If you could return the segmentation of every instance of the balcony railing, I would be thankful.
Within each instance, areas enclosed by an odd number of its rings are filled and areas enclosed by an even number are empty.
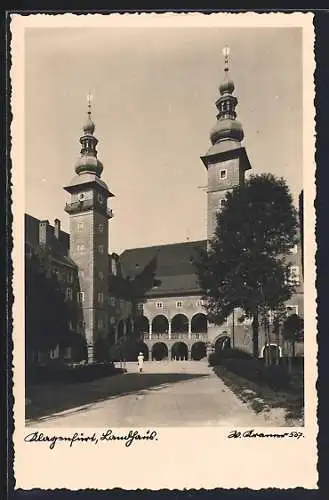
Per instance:
[[[206,332],[194,333],[171,333],[170,337],[168,333],[152,333],[151,335],[147,332],[142,334],[143,341],[150,340],[155,340],[164,341],[168,340],[185,341],[191,340],[196,341],[204,341],[204,342],[208,341],[208,335]]]
[[[93,206],[93,201],[91,200],[82,200],[84,201],[79,201],[71,203],[66,203],[65,207],[65,211],[70,214],[79,211],[89,210],[94,207]]]
[[[88,200],[83,200],[75,202],[70,203],[66,203],[65,207],[65,211],[69,214],[75,213],[77,212],[86,211],[94,208],[102,211],[106,210],[105,211],[106,214],[109,219],[113,218],[114,215],[112,209],[105,207],[101,207],[92,200],[90,199],[86,199]]]

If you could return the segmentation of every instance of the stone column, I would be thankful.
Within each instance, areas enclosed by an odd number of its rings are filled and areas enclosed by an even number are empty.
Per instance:
[[[189,347],[188,349],[187,360],[191,360],[191,348]]]
[[[188,321],[188,338],[190,341],[191,337],[191,318],[189,318]]]
[[[172,355],[172,351],[171,346],[168,346],[168,360],[171,361]]]
[[[153,321],[149,320],[149,339],[152,340],[152,322]]]
[[[168,331],[169,341],[171,338],[171,320],[168,319]]]

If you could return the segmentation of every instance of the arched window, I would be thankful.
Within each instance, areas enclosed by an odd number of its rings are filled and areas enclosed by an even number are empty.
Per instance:
[[[142,333],[148,333],[149,331],[149,321],[147,317],[143,316],[139,316],[136,320],[135,327],[136,331]]]
[[[206,315],[202,313],[198,313],[192,317],[191,324],[191,332],[194,333],[206,333],[207,331],[207,317]]]
[[[171,323],[171,329],[172,333],[187,333],[188,331],[189,322],[187,317],[183,314],[177,314],[172,318]]]
[[[169,325],[168,320],[164,315],[159,315],[155,316],[152,322],[152,332],[155,333],[167,333],[169,329]]]

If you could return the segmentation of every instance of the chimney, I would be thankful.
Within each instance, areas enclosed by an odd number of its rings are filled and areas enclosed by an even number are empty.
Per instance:
[[[61,230],[60,225],[61,225],[60,220],[56,218],[54,221],[54,234],[56,239],[59,240],[60,234],[60,228]]]
[[[49,222],[48,220],[44,220],[39,222],[39,244],[43,246],[45,246],[49,244]]]

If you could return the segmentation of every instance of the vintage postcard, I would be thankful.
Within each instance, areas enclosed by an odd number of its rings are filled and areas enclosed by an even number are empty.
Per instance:
[[[16,488],[122,489],[317,488],[316,301],[315,270],[315,155],[313,19],[312,13],[124,14],[11,15],[12,157],[13,265],[14,468]]]

